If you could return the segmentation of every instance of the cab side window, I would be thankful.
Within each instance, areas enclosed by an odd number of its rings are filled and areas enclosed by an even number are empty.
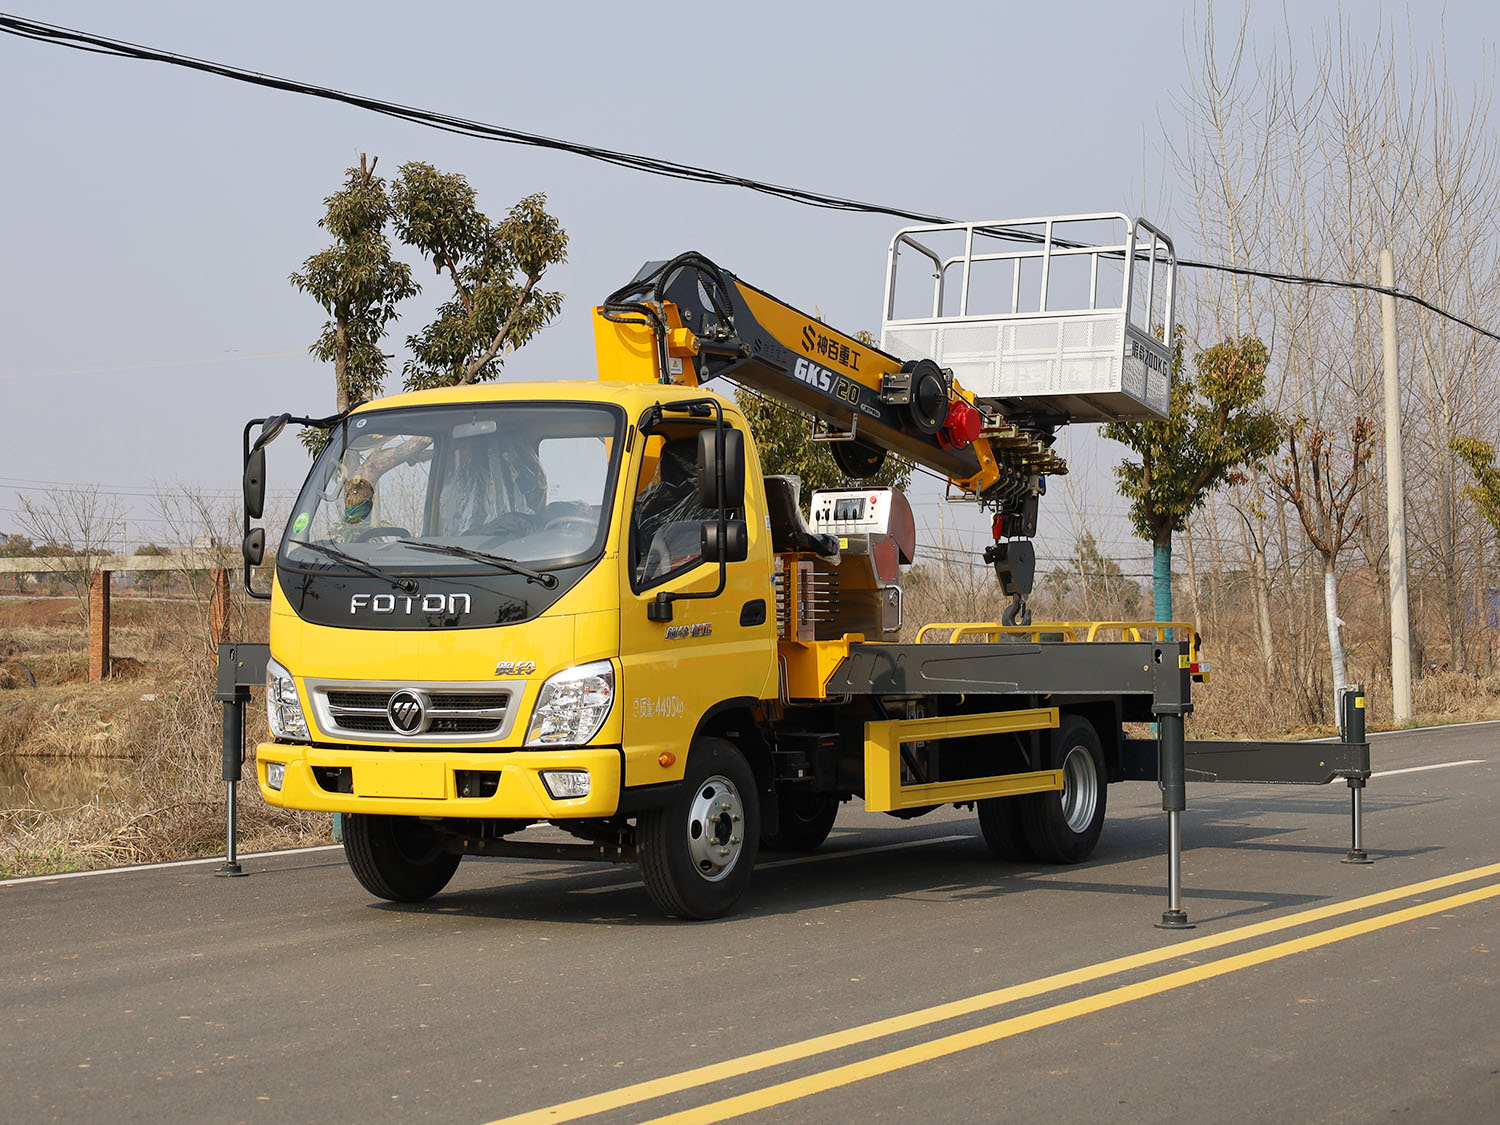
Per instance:
[[[652,435],[649,441],[658,448],[655,473],[644,477],[638,489],[631,524],[631,565],[637,588],[649,587],[701,563],[701,524],[717,513],[701,505],[699,497],[696,431]]]

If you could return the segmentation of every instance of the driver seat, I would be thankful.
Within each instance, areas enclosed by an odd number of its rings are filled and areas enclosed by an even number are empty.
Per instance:
[[[837,536],[815,533],[808,527],[800,506],[801,477],[788,475],[768,475],[764,477],[773,551],[778,554],[791,552],[810,553],[824,558],[837,559],[841,553]]]

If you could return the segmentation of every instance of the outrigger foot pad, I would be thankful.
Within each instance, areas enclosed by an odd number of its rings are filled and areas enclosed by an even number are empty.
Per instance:
[[[1156,928],[1174,930],[1196,928],[1194,923],[1189,922],[1186,912],[1180,909],[1170,909],[1163,912],[1161,921],[1155,924]]]

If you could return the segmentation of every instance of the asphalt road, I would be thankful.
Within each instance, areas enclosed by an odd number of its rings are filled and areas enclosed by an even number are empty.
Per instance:
[[[828,844],[813,858],[764,857],[740,914],[715,923],[676,923],[656,916],[631,868],[467,859],[447,892],[417,909],[370,900],[332,848],[244,859],[249,878],[215,879],[213,863],[0,883],[0,1118],[9,1121],[631,1121],[1072,1121],[1167,1116],[1209,1120],[1493,1120],[1500,1097],[1500,759],[1497,724],[1377,736],[1364,825],[1373,866],[1341,864],[1349,839],[1347,789],[1192,785],[1185,819],[1184,900],[1195,930],[1154,929],[1165,905],[1165,820],[1152,784],[1114,786],[1102,845],[1086,865],[1042,870],[990,860],[972,815],[951,808],[910,823],[847,808]]]

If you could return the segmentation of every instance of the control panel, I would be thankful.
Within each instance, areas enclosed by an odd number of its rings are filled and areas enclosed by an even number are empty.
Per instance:
[[[893,490],[881,488],[870,488],[861,490],[819,491],[814,493],[811,500],[811,526],[814,533],[831,534],[864,534],[888,532],[893,504],[891,498]]]
[[[889,536],[898,548],[901,563],[908,564],[912,561],[915,547],[915,523],[910,504],[902,492],[888,488],[870,487],[861,489],[816,491],[811,496],[810,529],[815,533],[839,536]]]

